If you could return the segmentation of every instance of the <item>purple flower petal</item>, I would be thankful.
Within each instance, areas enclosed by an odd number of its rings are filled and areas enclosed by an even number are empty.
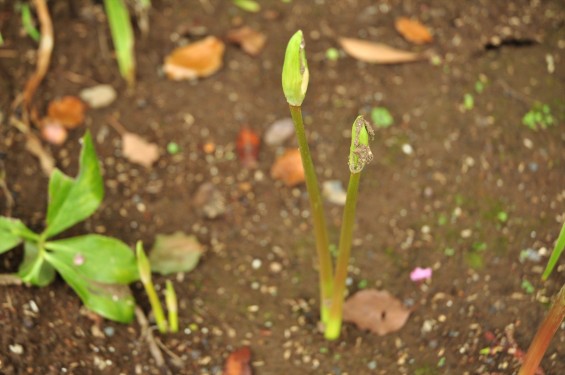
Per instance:
[[[410,274],[410,279],[415,282],[418,281],[430,279],[432,275],[432,271],[431,267],[425,268],[416,267]]]

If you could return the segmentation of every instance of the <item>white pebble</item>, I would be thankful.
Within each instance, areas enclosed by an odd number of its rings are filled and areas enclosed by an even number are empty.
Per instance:
[[[253,259],[253,260],[251,264],[252,268],[256,270],[260,268],[262,264],[262,261],[259,259]]]
[[[19,344],[15,344],[13,345],[9,345],[9,348],[12,353],[19,355],[23,354],[24,350],[23,346]]]
[[[402,147],[402,152],[407,155],[409,155],[413,154],[414,151],[412,146],[409,144],[403,144]]]
[[[107,106],[111,104],[116,98],[117,94],[114,88],[110,85],[102,84],[81,90],[79,94],[80,98],[88,104],[92,108],[102,108]]]

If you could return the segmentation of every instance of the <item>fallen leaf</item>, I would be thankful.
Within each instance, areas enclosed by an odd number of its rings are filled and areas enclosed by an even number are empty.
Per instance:
[[[305,174],[299,149],[288,149],[284,154],[277,158],[271,169],[271,176],[276,179],[282,180],[287,187],[293,187],[305,181]]]
[[[252,130],[244,126],[238,134],[236,142],[236,149],[238,157],[243,166],[247,168],[255,168],[257,165],[260,142],[260,137]]]
[[[58,123],[68,129],[76,128],[79,125],[84,121],[86,106],[79,98],[72,96],[64,96],[63,98],[51,101],[48,106],[47,115],[51,123]]]
[[[427,27],[418,21],[414,20],[404,17],[399,17],[395,22],[395,27],[398,32],[407,40],[415,44],[423,44],[432,42],[433,39],[431,34]]]
[[[262,50],[266,42],[267,37],[262,33],[255,30],[248,26],[244,26],[239,28],[230,30],[226,36],[227,40],[238,45],[247,53],[252,56],[257,56]]]
[[[116,91],[111,85],[105,84],[102,84],[86,88],[80,91],[79,95],[81,99],[85,101],[92,109],[101,108],[105,107],[109,105],[116,99],[117,95]]]
[[[210,36],[201,40],[176,49],[169,55],[165,58],[164,70],[168,78],[174,80],[178,80],[193,79],[201,77],[207,77],[213,74],[221,68],[225,45],[221,40],[213,36]]]
[[[340,38],[339,42],[342,48],[351,56],[361,61],[379,64],[391,64],[406,63],[421,60],[426,58],[422,54],[399,50],[381,43],[376,43],[364,40],[349,38]]]
[[[386,291],[379,291],[372,289],[366,289],[358,292],[346,300],[343,307],[343,321],[355,323],[360,329],[367,329],[381,336],[398,330],[404,326],[410,314],[410,310],[405,307],[401,302]]]
[[[249,364],[251,357],[251,352],[249,347],[245,346],[238,349],[232,352],[227,358],[224,370],[223,375],[251,375],[252,373],[251,368]]]
[[[203,252],[203,248],[195,236],[191,235],[187,235],[179,231],[171,235],[157,235],[154,245],[150,253],[149,258],[152,271],[165,275],[178,272],[189,272],[195,268]]]
[[[136,163],[148,168],[159,158],[159,152],[158,147],[156,144],[148,142],[138,135],[130,132],[124,132],[122,135],[122,152],[125,157],[132,162]]]

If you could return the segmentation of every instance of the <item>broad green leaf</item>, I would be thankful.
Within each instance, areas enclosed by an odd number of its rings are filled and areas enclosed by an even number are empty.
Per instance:
[[[554,248],[542,277],[543,280],[547,280],[556,265],[558,260],[565,249],[565,222],[562,227]]]
[[[177,272],[188,272],[195,268],[203,252],[202,246],[198,241],[194,235],[187,235],[181,232],[177,232],[171,235],[157,235],[155,242],[150,254],[149,259],[152,271],[165,275]]]
[[[26,241],[24,244],[24,258],[19,268],[18,275],[24,282],[41,287],[50,284],[54,279],[55,275],[55,271],[51,265],[45,261],[45,251],[40,251],[35,243]]]
[[[123,323],[129,323],[133,320],[134,316],[135,301],[128,286],[115,284],[101,283],[87,278],[80,274],[66,263],[55,257],[53,252],[47,252],[45,256],[47,260],[60,274],[63,278],[73,289],[81,299],[86,307],[106,318]]]
[[[47,219],[47,227],[44,233],[45,237],[48,238],[55,235],[90,216],[99,206],[103,198],[104,193],[103,182],[100,172],[99,165],[90,133],[88,131],[83,138],[83,147],[81,151],[79,173],[76,179],[72,180],[61,172],[54,172],[49,187],[49,201]]]
[[[47,242],[44,247],[51,251],[50,255],[85,277],[92,280],[105,283],[128,284],[139,279],[134,253],[127,245],[116,239],[100,235],[92,234],[54,241]]]
[[[0,215],[0,254],[5,252],[13,248],[21,243],[25,239],[35,239],[39,236],[33,232],[29,229],[19,220],[6,217]]]

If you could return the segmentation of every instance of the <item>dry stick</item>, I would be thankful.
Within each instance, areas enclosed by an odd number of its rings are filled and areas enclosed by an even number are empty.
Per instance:
[[[0,274],[0,284],[1,286],[12,285],[22,285],[23,282],[19,276],[10,274]]]
[[[6,180],[6,174],[4,164],[1,160],[0,163],[0,189],[2,190],[6,200],[6,216],[10,217],[11,215],[12,209],[15,203],[13,196],[7,185]]]
[[[564,284],[555,299],[550,310],[542,323],[539,327],[535,336],[531,343],[521,368],[518,375],[534,375],[556,331],[565,317],[565,284]]]
[[[149,350],[156,362],[157,366],[161,367],[165,365],[165,362],[161,351],[156,343],[155,339],[151,331],[146,317],[141,308],[136,305],[135,312],[136,316],[139,324],[142,330],[142,335],[145,339],[149,347]]]

